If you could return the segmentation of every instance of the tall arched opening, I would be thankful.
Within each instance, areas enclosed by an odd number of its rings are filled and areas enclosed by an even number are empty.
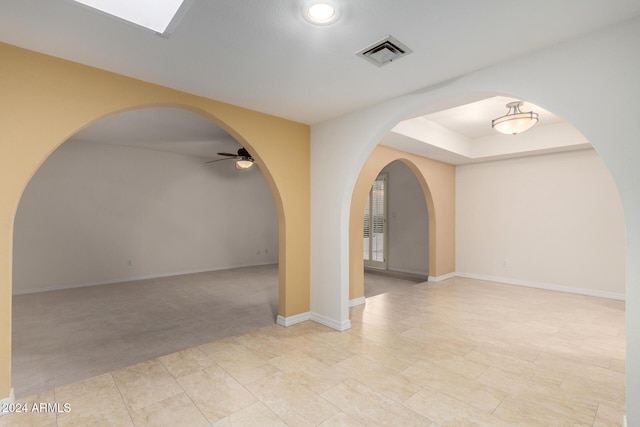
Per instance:
[[[144,108],[111,115],[81,130],[55,150],[36,172],[23,193],[14,224],[13,296],[13,383],[17,397],[24,396],[191,347],[272,324],[278,314],[278,219],[274,199],[257,163],[247,170],[236,170],[233,158],[217,156],[217,152],[238,152],[239,142],[208,120],[187,110],[171,108]]]
[[[0,157],[1,182],[0,203],[4,208],[0,213],[0,224],[4,224],[0,238],[0,300],[2,305],[0,322],[0,395],[9,397],[11,386],[11,324],[13,232],[14,217],[23,191],[35,172],[52,152],[77,131],[104,117],[123,111],[148,107],[172,107],[190,110],[217,124],[249,151],[264,168],[262,172],[273,195],[278,215],[279,237],[279,317],[285,318],[309,311],[309,126],[192,95],[2,44],[1,49],[7,65],[3,70],[3,77],[11,81],[7,96],[20,101],[4,107],[0,113],[4,130],[2,144],[4,154]]]
[[[640,394],[639,370],[640,340],[633,325],[637,325],[640,318],[640,267],[637,262],[640,247],[637,243],[640,203],[637,194],[638,171],[631,159],[638,157],[638,121],[633,119],[638,110],[631,94],[638,93],[632,70],[637,69],[638,58],[629,56],[626,52],[637,50],[638,21],[631,21],[624,25],[606,28],[599,32],[542,50],[517,60],[498,64],[413,93],[395,98],[312,128],[312,150],[311,179],[312,207],[316,220],[312,221],[312,235],[317,237],[312,243],[311,288],[312,310],[330,319],[344,329],[349,328],[349,224],[351,201],[358,175],[367,158],[383,136],[399,122],[425,107],[434,112],[499,94],[524,99],[555,113],[577,128],[593,145],[614,178],[624,210],[627,242],[626,251],[626,312],[627,332],[626,355],[627,401],[637,401]],[[640,418],[640,411],[630,405],[627,413],[630,425]],[[331,174],[321,173],[322,164],[333,163]],[[594,61],[606,61],[612,67],[594,67]],[[329,194],[340,195],[334,203],[329,203]],[[333,154],[341,151],[339,159]]]
[[[441,280],[454,271],[454,196],[455,170],[453,166],[384,146],[378,145],[366,161],[360,173],[353,193],[350,214],[349,243],[350,241],[349,270],[350,277],[349,286],[349,298],[352,305],[363,302],[364,292],[362,225],[364,221],[363,213],[368,193],[372,183],[385,166],[395,161],[402,162],[413,174],[418,181],[425,197],[429,224],[429,248],[428,273],[432,280]]]

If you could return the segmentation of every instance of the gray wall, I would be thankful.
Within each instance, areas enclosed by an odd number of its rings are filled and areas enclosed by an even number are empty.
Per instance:
[[[395,161],[385,167],[382,172],[387,174],[388,196],[388,235],[389,239],[387,268],[391,270],[427,276],[429,269],[429,243],[428,214],[424,194],[414,174],[402,163]]]
[[[204,159],[166,152],[107,144],[91,143],[71,140],[62,145],[39,169],[23,194],[15,220],[13,273],[14,293],[57,288],[250,265],[276,263],[278,259],[278,222],[273,197],[257,167],[245,172],[235,172],[233,161],[204,164]]]

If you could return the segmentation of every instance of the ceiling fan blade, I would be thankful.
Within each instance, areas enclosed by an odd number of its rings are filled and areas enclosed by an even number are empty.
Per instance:
[[[227,158],[218,159],[205,162],[205,164],[207,164],[220,161],[226,160],[230,160],[232,159],[231,157],[227,157]],[[238,156],[233,156],[236,157]]]
[[[220,152],[216,154],[224,156],[238,157],[238,154],[235,154],[229,153]]]

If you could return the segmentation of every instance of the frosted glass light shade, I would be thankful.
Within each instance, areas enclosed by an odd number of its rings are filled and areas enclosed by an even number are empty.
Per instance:
[[[235,166],[237,170],[244,170],[248,169],[253,166],[253,161],[245,159],[240,159],[242,160],[237,160]]]
[[[492,127],[497,131],[504,134],[510,134],[515,135],[526,131],[536,124],[538,120],[538,114],[533,112],[521,112],[519,107],[522,105],[522,102],[513,102],[506,105],[509,110],[507,115],[498,118],[492,121]]]

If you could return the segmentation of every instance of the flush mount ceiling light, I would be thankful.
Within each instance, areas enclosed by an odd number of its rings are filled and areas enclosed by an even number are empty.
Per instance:
[[[314,2],[310,3],[307,3],[303,9],[303,17],[309,22],[316,25],[327,25],[336,21],[338,17],[338,10],[331,4],[327,2]]]
[[[169,27],[175,19],[178,12],[185,0],[74,0],[77,2],[92,8],[143,27],[147,28],[160,34],[166,34],[170,29]]]
[[[520,107],[524,104],[520,100],[506,104],[506,107],[509,109],[507,114],[492,121],[492,127],[497,131],[504,134],[510,134],[515,135],[526,131],[536,124],[538,120],[538,114],[533,112],[521,112]]]

